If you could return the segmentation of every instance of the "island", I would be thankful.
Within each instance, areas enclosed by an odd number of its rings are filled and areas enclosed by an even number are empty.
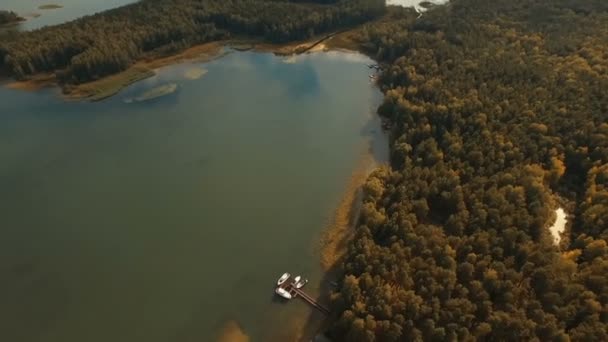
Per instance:
[[[358,51],[376,59],[378,74],[370,76],[385,95],[378,109],[390,137],[390,164],[379,167],[362,180],[358,214],[352,227],[340,230],[345,248],[328,262],[328,290],[321,296],[329,305],[325,333],[336,341],[550,340],[608,341],[608,93],[608,1],[599,1],[462,0],[432,7],[420,18],[413,9],[385,5],[384,0],[284,1],[174,1],[139,2],[61,25],[23,32],[0,43],[0,70],[23,83],[45,73],[68,94],[79,94],[79,89],[126,73],[131,81],[143,79],[138,74],[150,75],[155,65],[179,61],[186,56],[211,58],[230,43],[249,49],[291,54],[319,45]],[[572,216],[556,241],[550,231],[559,207]],[[145,93],[141,99],[157,97],[178,89],[172,84]],[[124,81],[106,82],[105,97],[115,93]]]
[[[15,13],[12,11],[0,10],[0,25],[2,25],[20,22],[26,20]]]
[[[152,88],[135,97],[131,99],[126,100],[127,103],[134,102],[141,102],[153,100],[158,98],[172,94],[178,89],[178,85],[175,83],[166,83],[168,84],[163,84]]]
[[[38,6],[38,9],[43,10],[49,10],[63,8],[63,6],[62,5],[54,4],[46,4]]]

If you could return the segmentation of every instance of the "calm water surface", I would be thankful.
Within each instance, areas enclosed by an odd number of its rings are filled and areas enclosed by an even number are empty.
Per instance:
[[[269,54],[234,53],[207,64],[185,64],[164,68],[158,76],[139,83],[110,99],[96,103],[65,103],[56,95],[57,90],[29,93],[0,88],[0,316],[0,341],[90,342],[125,341],[212,341],[226,320],[236,320],[253,341],[269,341],[307,316],[309,308],[298,300],[286,305],[273,299],[273,284],[283,271],[303,274],[312,280],[306,289],[314,295],[321,277],[317,252],[319,234],[338,203],[350,174],[370,146],[386,146],[372,113],[382,96],[369,81],[366,57],[341,53],[302,55],[294,64]],[[175,93],[150,101],[126,104],[126,100],[168,81],[179,85]],[[183,77],[193,67],[205,67],[209,73],[196,81]]]
[[[42,0],[0,0],[0,9],[11,10],[28,19],[28,20],[18,25],[18,28],[24,30],[30,30],[49,25],[53,25],[76,19],[85,15],[89,15],[109,9],[138,1],[136,0]],[[42,10],[37,7],[46,4],[55,4],[63,6],[63,8],[47,10]],[[34,14],[39,14],[39,17],[34,17]]]

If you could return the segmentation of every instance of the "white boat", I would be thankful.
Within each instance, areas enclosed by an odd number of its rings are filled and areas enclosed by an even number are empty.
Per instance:
[[[290,274],[289,273],[285,273],[278,279],[277,284],[278,286],[282,285],[286,280],[290,278]]]
[[[283,288],[282,287],[278,287],[277,289],[276,287],[275,293],[282,297],[286,299],[292,299],[292,295],[287,291]]]
[[[302,287],[308,283],[308,279],[301,279],[300,281],[296,282],[294,286],[298,289],[302,288]]]
[[[292,283],[292,285],[296,286],[294,285],[299,282],[301,278],[302,277],[298,275],[298,276],[295,277]]]

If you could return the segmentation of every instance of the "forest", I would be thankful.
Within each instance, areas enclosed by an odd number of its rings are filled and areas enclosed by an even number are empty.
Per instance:
[[[245,0],[145,0],[59,25],[13,35],[0,41],[0,71],[19,80],[40,73],[54,73],[62,84],[78,84],[94,80],[125,70],[137,60],[149,54],[169,54],[197,44],[236,37],[246,36],[279,43],[309,38],[317,34],[362,23],[382,14],[385,8],[383,0],[359,0],[313,1]]]
[[[363,187],[363,201],[361,215],[343,267],[345,273],[331,299],[335,317],[330,332],[336,341],[521,341],[608,341],[608,54],[608,2],[601,0],[454,0],[448,5],[435,7],[419,18],[410,10],[391,8],[383,19],[364,25],[357,38],[364,50],[384,66],[378,82],[386,96],[377,112],[391,123],[391,164],[374,171]],[[559,245],[555,245],[547,228],[553,223],[557,206],[567,208],[569,223]]]
[[[3,10],[0,10],[0,25],[2,25],[20,21],[24,19],[20,17],[15,13],[15,12]]]

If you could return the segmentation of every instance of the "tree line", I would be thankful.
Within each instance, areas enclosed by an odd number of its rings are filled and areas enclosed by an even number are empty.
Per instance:
[[[391,8],[385,19],[366,24],[357,38],[365,50],[385,66],[378,83],[386,95],[378,113],[391,122],[391,165],[377,170],[366,181],[360,220],[343,267],[345,274],[332,298],[332,309],[337,315],[330,331],[335,340],[358,341],[485,340],[608,341],[608,92],[608,2],[597,0],[491,0],[454,0],[448,5],[435,7],[417,19],[412,10]],[[547,229],[555,218],[554,209],[561,205],[568,209],[570,224],[557,247]]]
[[[307,2],[295,1],[257,0],[145,0],[122,7],[79,19],[71,22],[10,36],[0,41],[0,69],[17,79],[24,79],[31,75],[43,72],[54,72],[63,84],[77,84],[97,79],[126,69],[138,59],[145,55],[161,51],[165,53],[180,50],[196,44],[243,35],[257,37],[278,43],[307,38],[320,33],[346,26],[358,24],[380,15],[384,10],[384,0],[351,0]]]

